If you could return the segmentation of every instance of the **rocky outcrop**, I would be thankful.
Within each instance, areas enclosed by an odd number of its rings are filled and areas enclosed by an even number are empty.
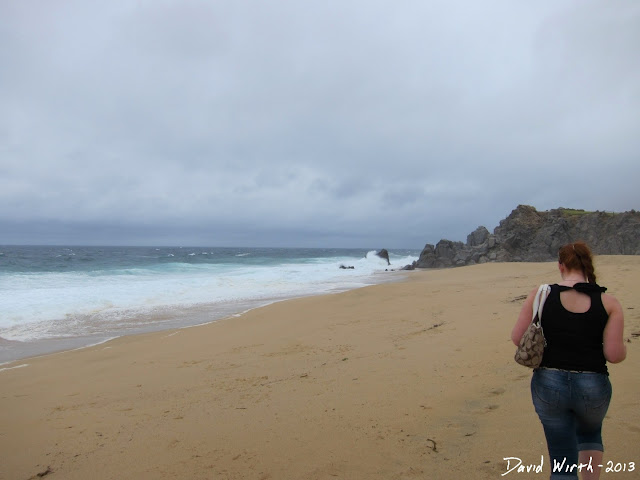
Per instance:
[[[418,260],[410,267],[417,268],[438,268],[470,265],[489,262],[521,262],[550,261],[556,259],[558,250],[564,244],[581,240],[586,242],[596,254],[614,254],[636,255],[640,254],[640,213],[634,210],[622,213],[594,212],[562,208],[541,212],[530,206],[520,205],[507,216],[491,234],[483,225],[467,236],[467,243],[441,240],[435,246],[427,243]]]
[[[387,264],[390,265],[390,260],[388,251],[385,249],[383,249],[375,253],[377,256],[387,261]]]

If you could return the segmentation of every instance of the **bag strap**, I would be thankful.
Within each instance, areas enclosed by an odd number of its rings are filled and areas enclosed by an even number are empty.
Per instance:
[[[550,288],[548,284],[541,284],[539,287],[534,300],[533,308],[532,321],[534,321],[537,315],[538,325],[540,322],[542,317],[542,313],[545,301],[549,294]]]

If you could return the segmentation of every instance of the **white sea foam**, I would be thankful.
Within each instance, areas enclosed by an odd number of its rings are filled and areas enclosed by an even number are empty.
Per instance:
[[[21,368],[27,367],[30,365],[28,364],[22,364],[12,367],[0,368],[0,372],[7,370],[9,370]]]
[[[392,268],[400,268],[416,259],[412,256],[393,258],[391,267],[372,251],[361,257],[308,258],[271,263],[244,264],[246,257],[253,258],[258,256],[241,250],[236,263],[164,263],[109,270],[3,274],[0,278],[0,336],[9,341],[28,342],[50,339],[86,338],[93,342],[129,333],[197,324],[232,315],[281,299],[345,290],[383,281],[378,274]],[[189,258],[194,258],[195,252],[184,253]],[[160,257],[168,258],[163,252]]]

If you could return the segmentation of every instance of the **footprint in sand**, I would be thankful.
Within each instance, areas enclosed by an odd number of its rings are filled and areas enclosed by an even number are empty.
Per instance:
[[[506,390],[501,387],[493,389],[488,393],[493,396],[498,396],[504,394]],[[499,404],[490,404],[485,407],[485,411],[490,411],[495,410],[499,408]]]

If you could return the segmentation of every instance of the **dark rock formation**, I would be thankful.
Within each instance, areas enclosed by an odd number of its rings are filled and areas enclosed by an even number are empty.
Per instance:
[[[556,259],[558,250],[564,244],[581,240],[586,242],[592,249],[595,254],[617,254],[636,255],[640,254],[640,213],[633,210],[624,213],[594,212],[562,208],[539,212],[534,207],[519,205],[507,218],[502,220],[492,235],[484,226],[479,227],[472,233],[468,235],[466,244],[443,239],[434,246],[427,243],[418,260],[411,266],[419,268],[437,268],[470,265],[488,262],[513,262],[550,261]]]
[[[390,261],[388,251],[385,249],[383,249],[379,251],[375,254],[379,257],[386,260],[388,265],[390,265]]]
[[[488,230],[484,226],[480,226],[473,232],[467,236],[467,245],[472,246],[477,246],[481,245],[488,239],[490,234]]]

